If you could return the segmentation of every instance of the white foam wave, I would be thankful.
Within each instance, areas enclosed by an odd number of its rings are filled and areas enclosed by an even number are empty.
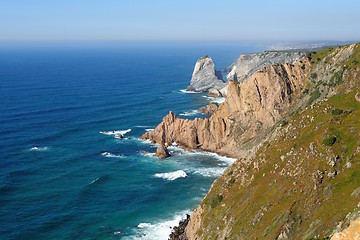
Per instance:
[[[197,111],[199,110],[191,110],[183,113],[181,113],[178,115],[185,116],[191,116],[199,114],[203,114],[204,113]]]
[[[200,155],[207,156],[218,159],[220,161],[226,164],[219,164],[219,166],[227,166],[233,163],[237,159],[225,156],[221,156],[215,153],[202,151],[188,151],[181,148],[175,143],[175,145],[173,144],[167,148],[170,150],[175,151],[181,154],[182,155],[189,155],[187,156],[196,155]]]
[[[146,133],[147,132],[154,130],[153,128],[149,128],[145,129]]]
[[[222,97],[218,98],[206,96],[202,96],[207,99],[211,102],[217,103],[220,104],[224,102],[225,100],[226,99]]]
[[[137,227],[140,228],[148,228],[152,226],[152,224],[150,223],[139,223]]]
[[[190,91],[189,91],[185,89],[181,89],[180,92],[190,94],[197,94],[202,92]]]
[[[177,171],[166,173],[156,173],[154,176],[158,178],[161,178],[171,181],[175,180],[179,178],[183,178],[187,177],[187,175],[185,171],[181,170],[177,170]]]
[[[140,151],[140,154],[144,156],[150,157],[154,157],[155,153],[148,152],[144,151]]]
[[[113,154],[109,152],[105,152],[101,153],[102,156],[112,158],[122,158],[125,156],[123,155],[119,155]]]
[[[89,185],[90,185],[98,181],[100,178],[96,178],[96,179],[90,182]]]
[[[190,214],[190,210],[185,210],[174,215],[172,218],[166,219],[161,220],[156,223],[150,224],[152,223],[140,223],[137,227],[136,231],[138,236],[134,236],[124,237],[124,239],[135,239],[152,240],[156,239],[157,240],[167,240],[172,231],[173,227],[178,225],[180,221],[186,219],[186,214]]]
[[[30,147],[29,151],[48,151],[49,149],[49,147],[38,147],[36,146],[31,148]]]
[[[205,177],[217,177],[221,175],[224,171],[227,168],[196,168],[193,172],[194,174],[201,175]]]
[[[123,136],[127,133],[131,131],[131,129],[126,129],[128,130],[119,130],[105,131],[101,131],[98,133],[102,134],[107,135],[112,135],[116,137],[119,136]]]

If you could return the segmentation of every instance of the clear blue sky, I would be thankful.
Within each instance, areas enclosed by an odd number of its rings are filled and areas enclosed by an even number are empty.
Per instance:
[[[221,0],[59,0],[0,0],[0,40],[7,41],[18,40],[22,41],[33,40],[132,40],[140,41],[157,40],[191,41],[196,40],[231,40],[235,41],[242,40],[291,40],[360,40],[360,0]]]

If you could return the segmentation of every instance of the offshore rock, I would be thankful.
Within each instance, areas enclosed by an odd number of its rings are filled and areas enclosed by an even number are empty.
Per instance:
[[[222,76],[220,71],[216,71],[215,68],[214,63],[211,57],[207,56],[202,56],[204,57],[199,58],[196,63],[194,69],[190,83],[186,90],[191,91],[201,92],[205,92],[212,88],[219,90],[226,86],[225,82],[222,80]]]
[[[168,151],[166,147],[162,144],[160,145],[159,145],[156,151],[155,156],[161,158],[167,158],[171,156]]]
[[[239,58],[230,66],[228,76],[227,74],[227,79],[232,80],[239,81],[239,82],[243,81],[255,72],[267,66],[278,64],[283,64],[287,63],[290,64],[294,64],[300,59],[305,56],[305,53],[301,52],[272,51],[265,51],[267,52],[252,54],[241,54]]]

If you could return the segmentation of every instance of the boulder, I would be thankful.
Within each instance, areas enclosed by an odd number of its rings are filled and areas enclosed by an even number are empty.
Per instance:
[[[208,94],[206,94],[210,97],[222,97],[222,95],[220,91],[215,88],[212,88],[208,90]]]
[[[160,145],[159,145],[156,151],[156,152],[155,156],[161,158],[166,158],[171,156],[168,151],[166,147],[164,147],[166,146],[162,144]]]

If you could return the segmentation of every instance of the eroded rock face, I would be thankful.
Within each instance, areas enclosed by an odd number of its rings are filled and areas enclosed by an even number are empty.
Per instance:
[[[226,85],[222,78],[221,72],[215,70],[214,62],[213,61],[211,57],[207,56],[202,56],[204,57],[199,58],[196,63],[194,69],[190,83],[190,84],[187,88],[188,91],[190,91],[205,92],[212,88],[218,90],[222,89]]]
[[[241,54],[239,58],[230,66],[230,71],[228,75],[227,74],[227,79],[241,82],[255,72],[267,66],[275,64],[286,64],[284,63],[292,64],[296,63],[299,59],[305,56],[305,53],[301,52],[272,51],[267,52],[252,54]]]
[[[349,227],[342,231],[334,234],[331,238],[331,240],[355,240],[360,239],[360,218],[356,219],[357,220],[352,221]]]
[[[167,158],[171,156],[168,151],[166,147],[162,144],[160,145],[159,145],[156,151],[155,156],[161,158]]]
[[[170,145],[174,142],[187,149],[200,149],[215,152],[229,156],[236,157],[247,155],[254,145],[248,144],[249,140],[253,140],[266,129],[274,125],[275,122],[279,120],[289,107],[292,101],[293,97],[301,92],[310,68],[311,67],[302,67],[303,64],[310,66],[308,60],[304,59],[303,63],[291,64],[282,64],[266,67],[256,72],[242,82],[230,81],[228,85],[228,94],[224,103],[220,105],[218,109],[210,118],[202,119],[197,118],[192,120],[178,118],[171,111],[155,129],[144,134],[141,138],[152,140],[160,144],[166,144]]]

